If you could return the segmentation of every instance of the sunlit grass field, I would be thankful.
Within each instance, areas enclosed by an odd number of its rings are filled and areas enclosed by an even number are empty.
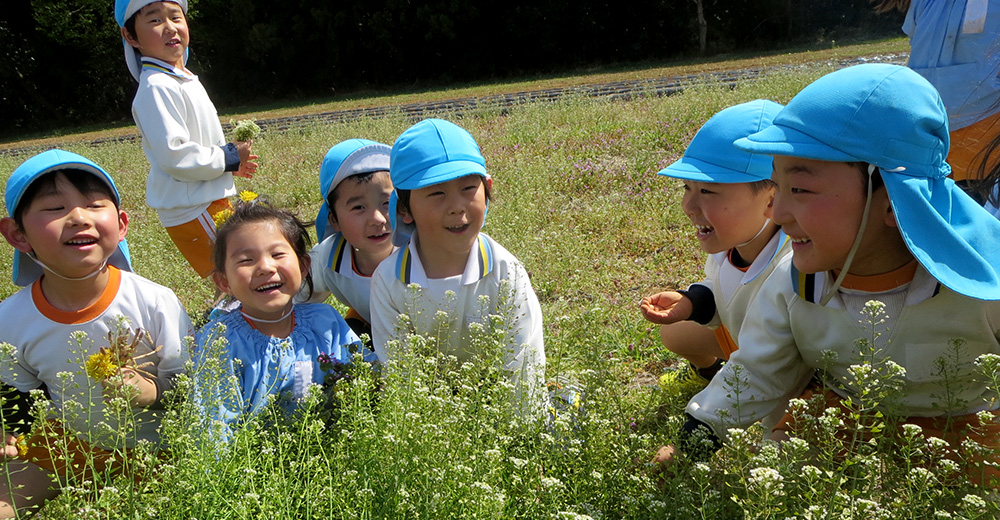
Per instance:
[[[237,433],[230,447],[214,446],[193,406],[177,404],[162,430],[170,449],[158,458],[141,451],[134,455],[140,467],[153,467],[141,483],[122,477],[72,483],[40,515],[47,518],[649,518],[990,518],[999,512],[995,496],[961,478],[920,439],[886,441],[851,458],[831,446],[751,447],[750,432],[707,463],[681,462],[658,481],[646,464],[657,446],[673,441],[687,396],[667,395],[656,384],[656,377],[676,363],[659,344],[657,331],[638,315],[640,297],[663,288],[683,288],[700,278],[704,257],[680,208],[680,183],[655,173],[679,157],[696,130],[719,109],[761,97],[785,103],[801,88],[830,69],[812,65],[735,86],[697,86],[672,97],[639,96],[627,102],[573,97],[554,102],[440,115],[468,129],[478,141],[494,181],[494,194],[484,230],[525,263],[544,312],[548,380],[573,381],[584,393],[579,407],[555,412],[553,420],[527,421],[504,403],[506,392],[486,358],[478,369],[455,366],[416,345],[413,354],[431,360],[401,378],[398,373],[381,377],[363,369],[325,400],[336,405],[332,412],[319,396],[294,418],[265,414]],[[391,115],[387,118],[261,134],[253,145],[262,166],[254,178],[236,183],[310,220],[319,208],[318,166],[328,148],[343,139],[361,137],[389,143],[414,121]],[[147,162],[139,144],[66,147],[96,161],[114,176],[131,219],[128,237],[136,273],[174,289],[193,317],[201,316],[214,294],[210,282],[198,279],[174,248],[143,198]],[[2,182],[25,157],[0,157]],[[6,278],[0,282],[0,298],[17,290]],[[10,266],[12,250],[0,247],[0,264]]]

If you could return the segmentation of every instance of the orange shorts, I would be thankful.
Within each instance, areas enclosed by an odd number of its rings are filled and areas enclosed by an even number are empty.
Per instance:
[[[738,347],[725,325],[721,325],[713,331],[722,352],[722,358],[727,361],[729,360],[733,352],[738,351]]]
[[[955,181],[971,179],[978,179],[980,175],[980,167],[985,158],[981,154],[994,137],[1000,136],[1000,112],[971,125],[954,131],[950,133],[951,146],[947,161],[952,167],[952,176]],[[998,159],[994,156],[984,171],[988,173],[992,167],[996,166]]]
[[[194,220],[175,226],[165,228],[169,236],[189,263],[202,278],[208,277],[214,269],[213,254],[216,232],[215,218],[220,212],[233,209],[229,199],[220,199],[211,203],[205,211]]]
[[[999,479],[994,482],[1000,483],[1000,469],[990,464],[981,464],[987,461],[995,463],[1000,461],[1000,411],[992,411],[993,421],[982,425],[976,413],[945,417],[899,417],[894,425],[897,435],[901,436],[904,424],[918,425],[922,430],[921,435],[925,438],[936,437],[945,441],[950,445],[945,457],[952,458],[964,439],[973,440],[993,452],[985,457],[981,456],[973,456],[968,459],[971,463],[964,469],[971,480],[980,483],[987,479]],[[808,413],[818,418],[826,408],[836,408],[846,414],[849,410],[843,403],[843,398],[831,390],[826,390],[823,394],[823,402],[820,407],[813,408],[810,401]],[[785,414],[775,427],[773,431],[794,432],[809,441],[809,433],[798,428],[794,416],[790,412]],[[822,390],[820,383],[813,381],[803,392],[800,398],[808,401]],[[852,425],[845,420],[846,425],[840,429],[837,436],[853,436]]]
[[[78,481],[91,480],[96,476],[120,473],[126,466],[121,455],[99,448],[91,446],[65,430],[56,420],[45,420],[26,441],[27,451],[21,459],[39,466],[58,475],[61,480],[72,478]]]

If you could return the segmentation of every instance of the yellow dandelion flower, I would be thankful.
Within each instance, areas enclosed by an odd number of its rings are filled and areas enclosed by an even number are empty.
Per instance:
[[[247,190],[243,190],[239,192],[239,197],[242,202],[247,203],[251,202],[258,198],[258,194],[252,191]]]
[[[111,352],[103,349],[101,351],[90,356],[85,363],[86,374],[95,381],[105,381],[116,373],[119,367],[113,361]]]
[[[28,450],[28,446],[26,436],[23,434],[21,434],[16,437],[16,445],[18,452],[19,457],[26,457]]]
[[[220,227],[233,215],[233,211],[227,208],[213,215],[213,220],[217,229]]]

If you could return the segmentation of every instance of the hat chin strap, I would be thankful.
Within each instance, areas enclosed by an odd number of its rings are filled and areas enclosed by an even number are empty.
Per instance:
[[[761,228],[754,237],[743,243],[739,244],[735,246],[737,248],[745,246],[749,244],[758,238],[768,227],[772,222],[770,218],[766,218],[765,222]]]
[[[71,281],[83,281],[97,276],[108,264],[108,259],[105,259],[99,268],[87,275],[80,277],[67,277],[57,272],[36,258],[33,252],[27,254],[28,257],[38,265],[51,274],[64,280]]]
[[[863,234],[866,228],[870,212],[870,208],[872,195],[872,176],[876,168],[875,165],[869,164],[868,168],[867,185],[867,194],[865,206],[861,223],[854,242],[841,269],[840,273],[830,288],[824,294],[819,303],[824,307],[839,289],[848,272],[851,264],[863,238]]]

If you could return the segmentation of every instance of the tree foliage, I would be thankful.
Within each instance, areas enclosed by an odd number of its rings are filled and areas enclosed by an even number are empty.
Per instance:
[[[664,0],[635,0],[628,2],[581,0],[571,5],[555,0],[496,2],[449,0],[340,0],[319,2],[315,0],[189,0],[192,39],[190,67],[198,74],[218,107],[306,96],[325,96],[354,90],[464,82],[561,71],[600,64],[670,59],[699,53],[699,27],[696,3]],[[0,115],[9,123],[0,130],[0,136],[14,137],[28,131],[127,120],[135,84],[123,64],[119,29],[114,21],[112,0],[32,0],[12,2],[0,12],[0,36],[6,43],[0,61]],[[703,0],[708,54],[777,46],[791,42],[830,39],[849,30],[897,34],[902,14],[876,15],[866,0]]]

